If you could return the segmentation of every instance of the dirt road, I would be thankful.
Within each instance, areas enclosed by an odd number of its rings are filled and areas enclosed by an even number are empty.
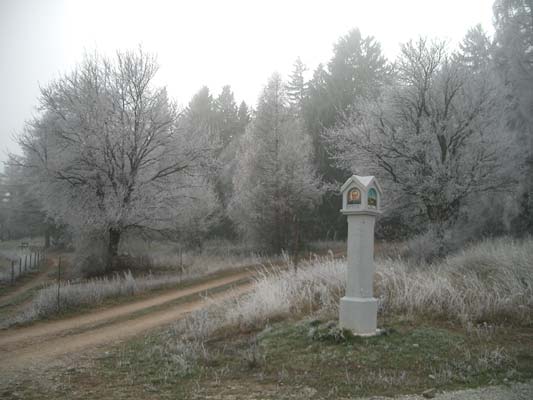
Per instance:
[[[12,328],[0,332],[0,379],[5,372],[21,370],[39,365],[46,366],[47,361],[82,350],[93,348],[114,343],[158,327],[171,324],[191,312],[206,306],[209,301],[203,297],[209,292],[209,299],[217,301],[244,293],[251,288],[251,279],[255,273],[255,268],[251,267],[226,273],[221,277],[215,277],[177,289],[170,289],[142,300],[133,300],[127,303],[97,310],[81,315],[54,321],[38,322],[26,327]],[[37,279],[30,285],[37,285],[41,280]],[[56,263],[52,263],[47,269],[53,268]],[[16,291],[21,294],[23,288]],[[6,301],[4,296],[0,301]]]
[[[35,288],[43,286],[48,280],[48,275],[53,269],[57,267],[57,258],[53,257],[49,257],[44,267],[31,279],[27,282],[17,287],[0,298],[0,308],[9,306],[17,297]]]
[[[248,279],[253,275],[253,270],[247,270],[193,285],[183,289],[174,290],[143,300],[58,321],[44,322],[25,327],[0,332],[0,373],[5,374],[51,360],[59,356],[100,345],[113,343],[160,326],[171,324],[185,315],[206,305],[209,301],[202,296],[209,290],[221,289],[209,296],[210,300],[219,301],[233,296],[237,296],[252,288]],[[176,304],[181,298],[185,301]]]

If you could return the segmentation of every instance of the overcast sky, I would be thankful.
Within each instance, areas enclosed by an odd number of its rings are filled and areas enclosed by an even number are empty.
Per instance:
[[[448,39],[453,46],[457,44],[469,28],[479,23],[492,35],[492,0],[325,0],[321,1],[273,0],[166,1],[160,0],[137,1],[131,0],[0,0],[0,161],[5,160],[7,151],[19,151],[10,137],[22,130],[25,121],[37,112],[39,85],[45,85],[59,75],[72,69],[87,50],[110,54],[119,49],[133,48],[141,44],[145,50],[156,53],[161,66],[158,80],[181,105],[186,105],[193,94],[206,84],[216,96],[223,85],[230,84],[238,101],[244,100],[253,105],[268,77],[275,71],[288,75],[297,56],[312,70],[320,61],[325,63],[331,58],[333,42],[357,26],[364,36],[373,35],[382,44],[385,54],[391,59],[397,54],[401,43],[420,35]]]

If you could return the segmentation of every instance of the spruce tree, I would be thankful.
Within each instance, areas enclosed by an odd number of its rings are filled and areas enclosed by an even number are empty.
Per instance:
[[[307,95],[307,84],[305,80],[304,74],[307,70],[306,66],[303,63],[299,56],[295,61],[292,74],[290,75],[290,79],[287,85],[287,95],[290,103],[295,109],[297,114],[300,116],[303,110],[304,101]]]
[[[226,147],[231,140],[239,133],[239,122],[238,109],[234,99],[234,95],[229,85],[225,85],[214,103],[214,107],[216,114],[216,122],[221,142],[222,147]]]
[[[313,167],[311,157],[312,149],[309,137],[305,134],[301,123],[291,112],[283,83],[279,75],[274,73],[260,98],[255,119],[242,140],[237,171],[234,179],[235,193],[232,202],[232,217],[246,237],[251,239],[257,244],[278,253],[283,249],[296,252],[312,209],[316,206],[321,194],[321,186]]]
[[[494,4],[495,37],[494,46],[494,55],[497,66],[505,86],[505,96],[508,101],[507,112],[507,121],[508,127],[518,133],[523,148],[527,149],[527,158],[525,164],[525,173],[522,182],[523,191],[521,204],[522,208],[521,216],[515,221],[519,231],[533,233],[533,0],[497,0]]]

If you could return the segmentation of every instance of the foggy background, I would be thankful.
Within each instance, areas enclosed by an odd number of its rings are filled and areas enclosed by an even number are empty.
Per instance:
[[[203,1],[175,2],[155,0],[149,2],[120,0],[116,1],[4,0],[0,2],[0,119],[0,161],[6,161],[7,151],[20,152],[11,137],[23,129],[24,121],[35,114],[38,103],[39,87],[68,72],[82,59],[84,52],[114,53],[117,49],[134,48],[141,44],[145,51],[157,54],[161,68],[157,78],[159,84],[167,85],[170,95],[184,107],[193,94],[205,84],[216,94],[223,85],[230,84],[238,101],[244,100],[254,105],[264,84],[264,78],[276,70],[286,77],[290,73],[295,58],[299,56],[312,72],[318,63],[331,58],[334,41],[354,27],[359,27],[363,36],[372,35],[380,42],[387,57],[392,60],[399,51],[399,44],[419,35],[447,39],[454,47],[469,28],[480,22],[488,33],[492,34],[492,0],[463,1],[453,0],[442,2],[422,0],[386,1],[275,1],[261,2],[239,1]]]

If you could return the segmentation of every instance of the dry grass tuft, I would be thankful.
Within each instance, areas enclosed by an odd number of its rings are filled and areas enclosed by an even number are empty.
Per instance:
[[[400,259],[384,259],[376,262],[376,295],[379,299],[379,312],[383,315],[407,315],[449,320],[473,327],[504,323],[513,324],[533,324],[533,239],[518,241],[506,239],[484,241],[438,263],[431,265],[412,265]],[[346,264],[344,259],[335,259],[331,256],[306,262],[295,273],[292,267],[264,270],[256,279],[254,288],[250,293],[222,304],[217,304],[193,314],[178,324],[177,330],[199,340],[203,340],[212,335],[225,331],[262,329],[271,322],[282,318],[321,314],[333,318],[337,317],[339,300],[345,289]]]
[[[385,260],[377,265],[377,291],[380,296],[382,311],[414,315],[422,315],[464,322],[503,322],[528,324],[533,322],[533,239],[518,241],[508,239],[498,240],[487,240],[468,248],[433,265],[411,265],[400,260]]]

